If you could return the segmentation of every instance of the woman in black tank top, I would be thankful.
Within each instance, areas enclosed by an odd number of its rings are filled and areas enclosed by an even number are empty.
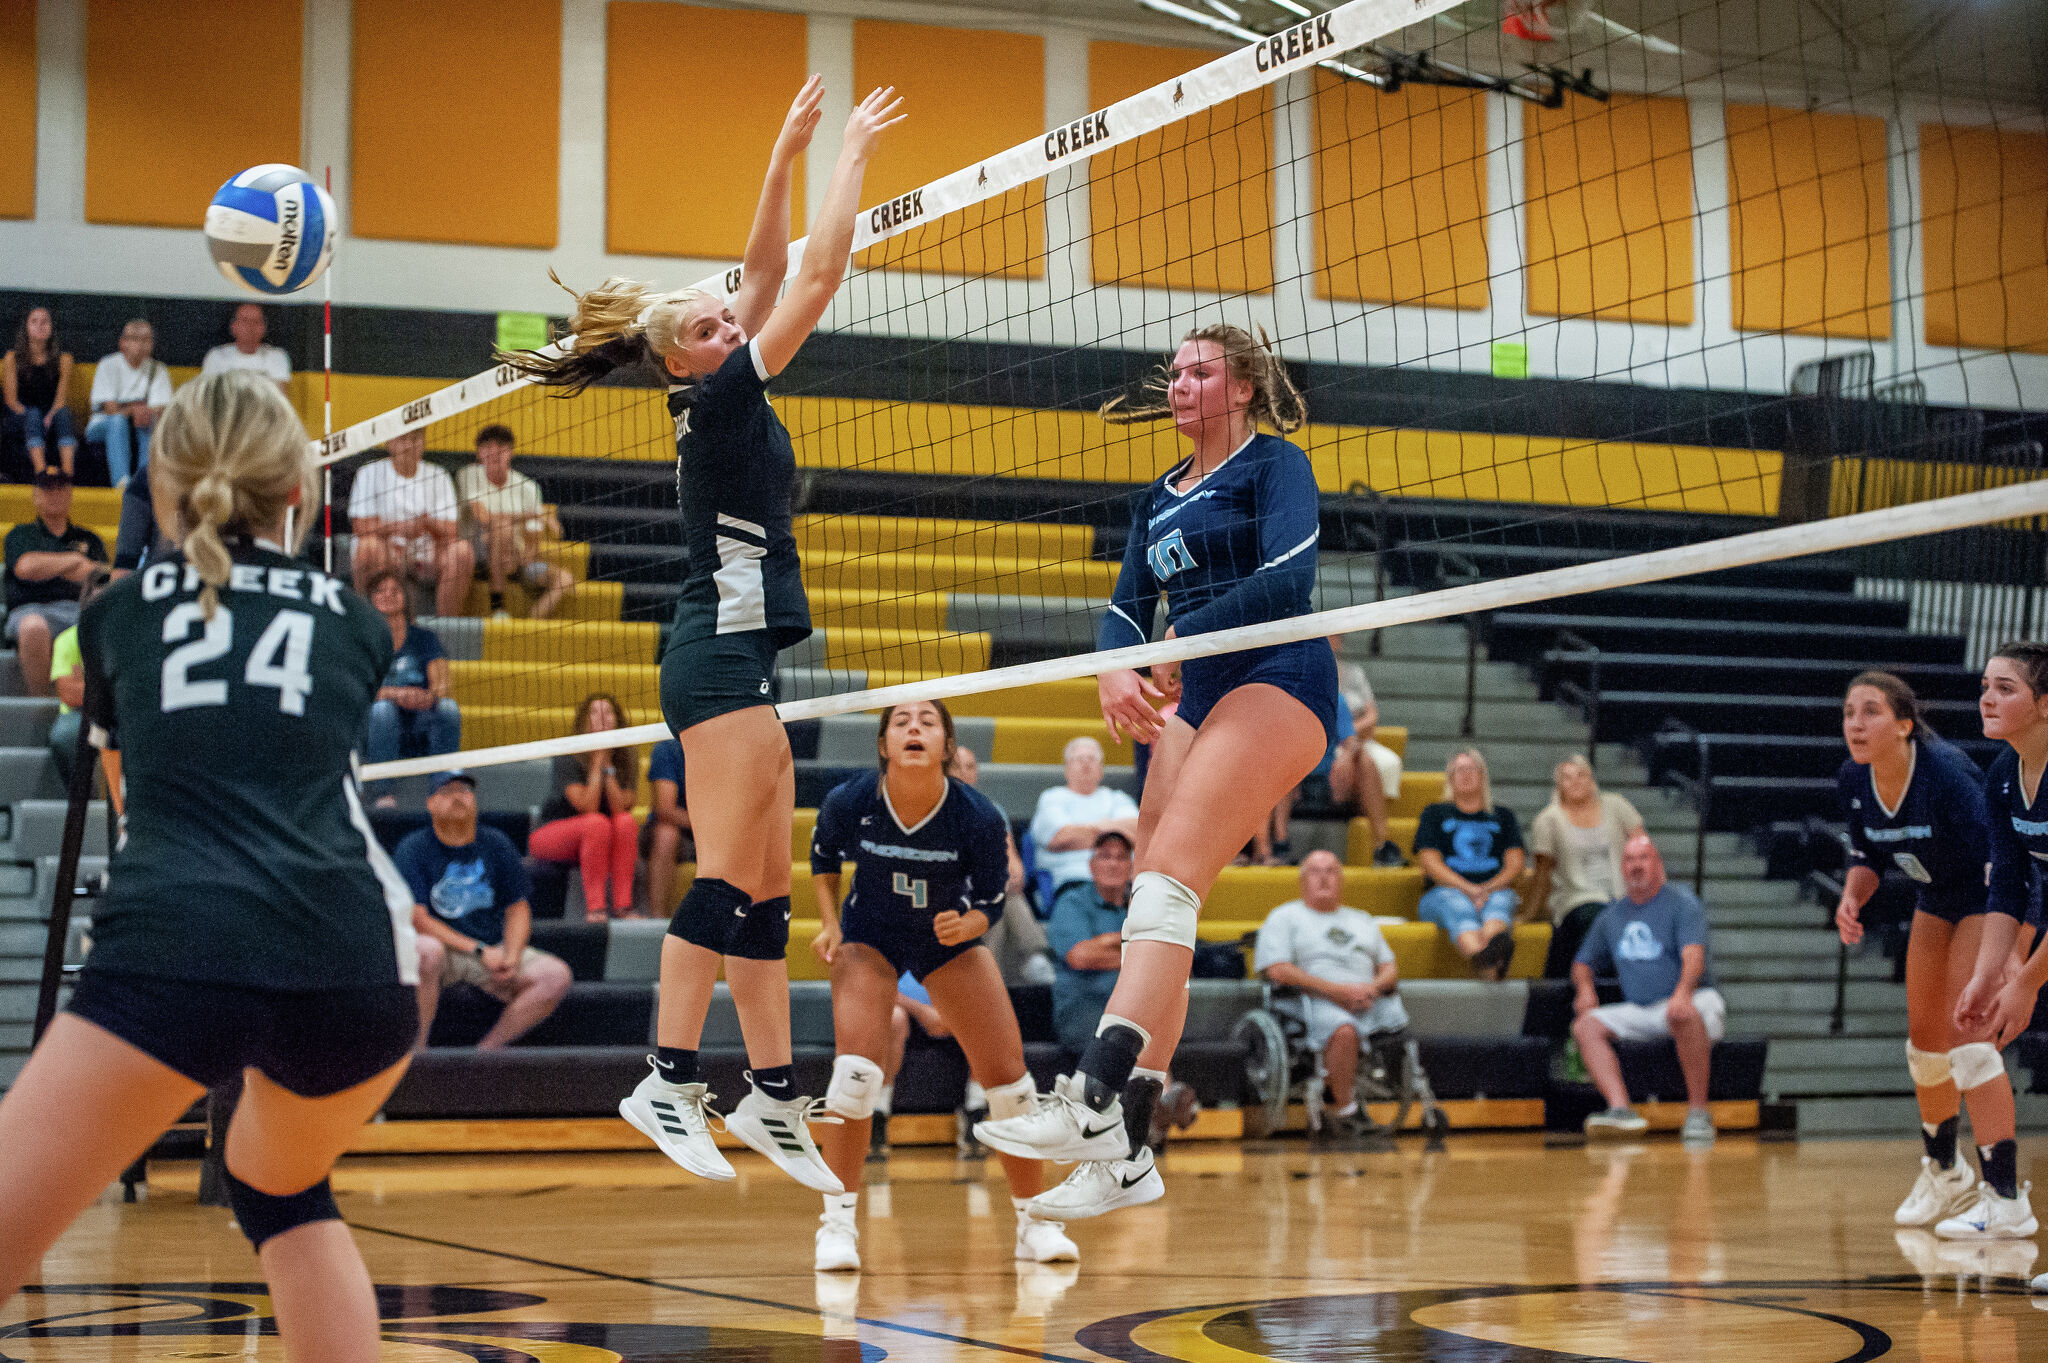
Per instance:
[[[47,446],[53,438],[58,445],[61,468],[69,475],[74,469],[77,435],[66,399],[73,369],[73,356],[62,350],[55,336],[51,311],[41,306],[31,309],[17,333],[12,347],[0,361],[0,390],[4,390],[6,421],[20,431],[29,454],[33,472],[40,473],[47,465]]]

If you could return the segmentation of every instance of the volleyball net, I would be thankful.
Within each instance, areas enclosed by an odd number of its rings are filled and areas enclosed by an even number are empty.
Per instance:
[[[1746,0],[1698,0],[1644,33],[1588,9],[1559,11],[1551,42],[1504,34],[1477,0],[1356,0],[1338,7],[1157,8],[1245,42],[1226,54],[1089,43],[1089,112],[922,185],[872,172],[849,276],[819,328],[770,392],[797,448],[796,531],[817,634],[780,659],[781,713],[798,721],[920,698],[965,698],[1256,645],[1438,619],[1811,554],[1861,552],[1889,580],[2039,573],[2048,498],[2032,406],[2048,405],[2048,309],[2048,268],[2007,230],[2043,198],[2040,114],[1965,79],[1969,53],[1926,47],[1916,75],[1842,64],[1841,43]],[[504,427],[562,525],[532,550],[576,583],[545,621],[515,574],[506,619],[492,619],[480,584],[459,616],[429,620],[453,655],[466,751],[375,766],[372,778],[541,757],[619,742],[568,736],[577,702],[595,692],[619,698],[642,744],[660,736],[656,669],[682,568],[672,424],[654,376],[624,374],[571,400],[548,396],[502,367],[432,393],[319,443],[337,484],[331,550],[346,561],[348,484],[391,436],[418,429],[437,463],[465,464],[486,428]],[[1314,615],[1101,654],[1091,652],[1129,532],[1131,494],[1187,454],[1170,421],[1115,425],[1097,412],[1112,397],[1135,401],[1187,331],[1224,321],[1271,337],[1310,413],[1300,432],[1321,492]],[[899,139],[950,111],[912,107]],[[736,270],[697,285],[731,293]]]

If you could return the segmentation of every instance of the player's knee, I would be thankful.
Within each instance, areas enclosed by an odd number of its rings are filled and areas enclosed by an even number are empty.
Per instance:
[[[260,1191],[240,1179],[230,1170],[226,1175],[231,1208],[239,1226],[257,1251],[271,1238],[302,1225],[341,1218],[327,1178],[302,1191],[279,1196]]]
[[[990,1118],[995,1121],[1024,1115],[1035,1109],[1037,1096],[1036,1084],[1029,1072],[1008,1084],[986,1088],[985,1094]]]
[[[1909,1040],[1906,1045],[1907,1067],[1916,1088],[1938,1088],[1951,1079],[1954,1052],[1921,1050]]]
[[[892,1009],[891,1022],[892,1037],[899,1044],[907,1042],[911,1027],[911,1022],[907,1011],[899,1004]]]
[[[1160,872],[1144,871],[1134,878],[1122,934],[1125,943],[1139,940],[1163,942],[1193,950],[1197,942],[1200,899],[1184,884]]]
[[[1952,1076],[1959,1090],[1966,1092],[2006,1076],[2003,1059],[1996,1048],[1985,1042],[1974,1042],[1954,1048],[1948,1054]]]
[[[825,1096],[825,1104],[828,1110],[850,1120],[863,1120],[872,1116],[879,1100],[885,1077],[882,1067],[874,1061],[862,1056],[848,1054],[835,1057],[832,1074]]]
[[[724,955],[735,925],[743,920],[751,903],[750,895],[726,881],[710,877],[699,877],[692,883],[671,919],[668,933],[686,942]]]

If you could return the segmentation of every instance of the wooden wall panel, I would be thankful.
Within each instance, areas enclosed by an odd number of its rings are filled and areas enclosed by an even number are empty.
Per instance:
[[[1734,321],[1738,329],[1877,339],[1890,336],[1890,268],[1885,125],[1881,119],[1749,105],[1728,105],[1726,110]]]
[[[1924,255],[1925,333],[1928,344],[2048,353],[2048,136],[1987,128],[1924,124],[1920,127],[1920,176]]]
[[[657,0],[615,0],[607,6],[607,249],[611,252],[741,260],[768,159],[790,104],[806,79],[807,19],[801,14],[717,9]],[[678,60],[695,55],[720,60],[716,137],[694,137],[681,132],[703,117],[704,90],[700,82],[679,76]],[[792,173],[792,236],[801,235],[805,218],[804,160],[799,158]]]
[[[223,182],[246,168],[268,162],[296,163],[301,155],[301,83],[303,16],[301,0],[89,0],[86,13],[86,84],[85,217],[92,223],[198,228],[210,198]]]
[[[861,205],[868,210],[995,153],[1045,133],[1044,41],[1036,35],[863,20],[854,23],[854,98],[892,84],[905,102],[906,121],[885,133],[868,168]],[[1042,276],[1045,250],[1044,184],[1041,180],[904,234],[860,255],[859,265],[969,275]]]
[[[1607,103],[1571,98],[1559,110],[1524,105],[1527,212],[1527,309],[1531,314],[1689,325],[1694,318],[1694,215],[1689,118],[1685,101],[1616,95]]]
[[[349,223],[355,236],[411,241],[550,248],[557,238],[562,7],[559,0],[353,0],[352,200]]]
[[[34,218],[35,192],[38,81],[37,0],[0,0],[0,218]]]
[[[1488,256],[1486,242],[1486,119],[1484,98],[1473,92],[1407,84],[1391,95],[1318,69],[1315,78],[1314,234],[1317,296],[1343,301],[1414,304],[1482,310],[1488,306]]]
[[[1273,285],[1272,117],[1269,89],[1263,88],[1119,146],[1089,162],[1091,250],[1094,282],[1223,292],[1270,291]],[[1200,50],[1093,41],[1089,45],[1090,105],[1097,110],[1208,62],[1218,54]]]

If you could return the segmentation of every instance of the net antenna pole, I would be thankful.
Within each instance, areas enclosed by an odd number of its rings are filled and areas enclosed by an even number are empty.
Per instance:
[[[99,750],[92,740],[94,725],[81,723],[67,793],[67,807],[55,876],[37,1004],[32,1030],[32,1046],[38,1043],[54,1018],[62,979],[78,873],[92,788],[98,766]]]
[[[332,435],[332,298],[333,269],[331,265],[323,275],[323,443]],[[323,569],[331,575],[334,567],[333,486],[332,463],[322,464]],[[332,197],[332,171],[330,165],[324,168],[325,186]]]

